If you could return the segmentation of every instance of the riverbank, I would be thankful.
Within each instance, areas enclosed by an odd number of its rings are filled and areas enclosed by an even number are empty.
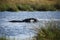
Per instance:
[[[60,1],[58,0],[0,0],[0,11],[55,11],[60,10]]]

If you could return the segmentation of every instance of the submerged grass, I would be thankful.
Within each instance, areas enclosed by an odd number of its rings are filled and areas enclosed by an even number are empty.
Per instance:
[[[60,40],[60,28],[58,27],[60,27],[57,23],[53,22],[48,22],[45,27],[42,27],[39,31],[38,29],[38,33],[36,37],[36,40]]]
[[[4,37],[0,37],[0,40],[8,40]]]

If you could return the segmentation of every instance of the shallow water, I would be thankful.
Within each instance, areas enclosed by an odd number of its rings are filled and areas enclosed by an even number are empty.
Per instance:
[[[14,40],[17,40],[19,38],[19,40],[25,39],[24,40],[27,38],[32,37],[35,35],[36,35],[37,31],[36,31],[38,28],[44,25],[44,22],[49,20],[50,19],[55,19],[56,21],[60,21],[60,12],[58,11],[53,11],[39,12],[40,11],[32,12],[23,11],[17,12],[10,12],[4,11],[6,12],[0,12],[0,36],[3,36],[1,35],[6,36],[12,38],[11,40],[13,40],[14,36],[16,38],[18,38]],[[39,22],[35,23],[27,23],[23,22],[19,23],[12,23],[7,21],[14,20],[22,20],[28,18],[35,18],[41,20]],[[37,28],[37,29],[36,29],[36,28]]]

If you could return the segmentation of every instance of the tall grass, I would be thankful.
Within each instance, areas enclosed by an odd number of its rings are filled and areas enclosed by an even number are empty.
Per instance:
[[[23,11],[35,11],[33,10],[42,11],[53,11],[60,10],[60,0],[0,0],[0,11],[20,11],[18,10]]]
[[[60,27],[59,29],[60,26],[60,25],[59,25],[55,22],[49,22],[45,24],[45,27],[41,27],[41,28],[39,31],[38,29],[38,33],[36,37],[36,40],[60,40]]]

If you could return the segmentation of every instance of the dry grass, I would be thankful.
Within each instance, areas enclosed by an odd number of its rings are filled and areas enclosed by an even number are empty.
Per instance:
[[[34,10],[42,11],[40,10],[44,11],[45,10],[58,10],[59,9],[60,10],[60,3],[59,0],[0,0],[0,11],[7,10],[11,9],[10,8],[14,10],[15,11],[21,10],[22,9],[18,9],[18,6],[22,5],[24,8],[25,5],[29,5],[27,7],[31,6],[29,7],[31,8],[25,8],[27,9],[21,8],[24,10],[28,9],[28,11],[33,9]],[[59,6],[58,8],[57,6],[58,6]],[[59,5],[57,5],[57,4],[58,4]],[[35,8],[34,9],[34,7],[35,7]]]

